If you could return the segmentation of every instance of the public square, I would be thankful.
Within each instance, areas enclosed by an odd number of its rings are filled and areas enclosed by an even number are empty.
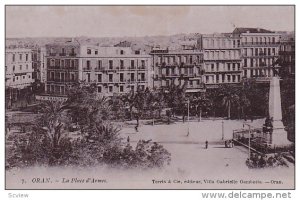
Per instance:
[[[7,185],[18,188],[28,187],[28,185],[18,184],[22,178],[27,179],[32,178],[31,171],[35,170],[35,177],[49,177],[60,180],[62,176],[67,178],[78,177],[99,177],[108,181],[106,184],[98,185],[63,184],[57,183],[53,186],[46,183],[38,186],[40,188],[44,188],[53,187],[58,188],[62,187],[67,188],[154,188],[206,189],[252,189],[263,188],[268,189],[272,188],[277,189],[290,189],[294,187],[294,164],[287,167],[283,167],[259,169],[249,169],[245,164],[248,154],[247,148],[240,146],[236,146],[232,148],[225,148],[222,138],[222,121],[224,122],[224,140],[232,138],[232,131],[243,127],[244,120],[202,120],[201,123],[195,120],[190,122],[189,136],[187,136],[188,123],[176,122],[169,125],[165,124],[159,125],[145,125],[150,121],[142,121],[137,133],[134,127],[136,122],[132,121],[126,123],[121,130],[121,136],[125,139],[130,137],[130,142],[134,147],[136,142],[141,139],[146,140],[150,139],[163,145],[171,154],[172,159],[170,165],[163,169],[150,169],[145,171],[133,170],[121,170],[102,167],[81,169],[65,167],[56,168],[38,167],[30,168],[19,170],[14,170],[7,172]],[[253,126],[260,126],[264,119],[258,119],[251,122],[247,122]],[[158,183],[154,184],[152,180],[160,181],[164,180],[173,182],[181,181],[181,183]],[[220,183],[227,180],[237,181],[239,183],[233,184]],[[205,148],[205,141],[209,140],[208,149]],[[130,185],[128,185],[128,179],[130,179]],[[280,180],[280,184],[274,183]],[[246,183],[240,183],[241,180]]]

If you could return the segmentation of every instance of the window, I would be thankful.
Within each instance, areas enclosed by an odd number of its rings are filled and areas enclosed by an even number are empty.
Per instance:
[[[113,74],[109,74],[109,82],[113,82]]]
[[[90,68],[90,62],[91,61],[87,60],[86,66],[89,71]]]
[[[28,54],[26,54],[26,61],[28,61]]]
[[[98,67],[99,69],[102,68],[102,60],[98,60]]]
[[[120,68],[123,69],[124,67],[124,60],[120,60]]]
[[[74,81],[75,79],[75,75],[73,74],[71,74],[71,80]]]
[[[227,78],[228,82],[231,82],[231,76],[229,75],[227,75]]]
[[[13,73],[15,70],[15,66],[13,66]]]
[[[191,86],[193,86],[193,81],[191,79],[189,82],[190,87]]]
[[[166,68],[166,74],[167,76],[171,73],[169,73],[169,68]]]
[[[131,73],[131,81],[134,81],[134,73]]]
[[[13,77],[13,82],[15,82],[15,77]]]
[[[113,69],[113,60],[109,60],[109,69]]]
[[[95,50],[95,55],[98,55],[98,50]]]
[[[235,71],[235,63],[231,64],[234,66],[232,67],[233,69],[231,70]]]
[[[120,92],[124,92],[124,86],[122,84],[120,87]]]
[[[227,68],[229,72],[231,69],[231,64],[229,63],[227,63]]]
[[[142,67],[145,67],[145,60],[141,60],[141,63]]]
[[[19,60],[22,60],[22,54],[19,54]]]
[[[102,88],[103,87],[99,86],[96,88],[98,89],[98,93],[101,93],[102,92]]]
[[[211,64],[211,71],[214,71],[214,64]]]
[[[130,87],[132,92],[133,90],[134,92],[134,86],[132,84]]]
[[[90,79],[90,74],[88,72],[87,77],[87,82],[88,82],[92,81]]]
[[[25,79],[25,75],[23,75],[23,79]]]
[[[145,81],[145,73],[141,73],[141,81]]]
[[[134,60],[131,60],[131,68],[134,68]]]
[[[98,82],[102,82],[102,74],[98,74]]]
[[[20,67],[20,70],[22,70],[22,65],[18,66]]]
[[[91,55],[89,54],[91,54],[91,49],[87,49],[87,54]]]
[[[124,53],[123,49],[122,51],[121,49],[120,54],[123,55]]]
[[[26,68],[28,71],[28,64],[26,64]]]
[[[109,86],[109,92],[113,92],[113,86]]]
[[[15,59],[15,54],[13,54],[12,56],[12,60],[14,63]]]
[[[200,80],[197,80],[196,84],[197,82],[197,85],[200,85]]]
[[[119,75],[120,82],[124,82],[124,75],[125,74],[121,73]]]
[[[189,73],[191,76],[194,72],[194,68],[191,67],[189,71]]]

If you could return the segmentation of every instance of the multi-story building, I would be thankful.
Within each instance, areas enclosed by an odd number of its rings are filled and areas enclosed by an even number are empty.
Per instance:
[[[32,85],[30,84],[34,82],[34,80],[32,76],[33,72],[32,63],[32,51],[31,49],[19,48],[16,48],[12,49],[6,49],[6,54],[5,58],[6,60],[5,65],[5,69],[6,87],[14,88],[18,89],[22,89],[26,87]]]
[[[239,83],[242,77],[242,72],[241,59],[239,45],[239,40],[235,39],[229,34],[214,34],[210,35],[206,35],[200,36],[201,44],[198,48],[202,48],[204,56],[204,67],[205,73],[204,78],[204,82],[208,88],[211,87],[215,87],[220,84],[229,83]]]
[[[19,48],[6,48],[5,63],[5,75],[6,97],[6,108],[10,108],[24,95],[20,92],[25,89],[29,88],[34,81],[33,77],[32,58],[32,53],[31,49]]]
[[[79,74],[80,52],[80,44],[77,42],[71,41],[73,42],[46,44],[46,72],[47,70],[46,76],[45,93],[53,95],[65,95],[68,85],[79,81]]]
[[[259,28],[236,28],[233,32],[233,37],[237,39],[238,43],[237,45],[240,47],[241,51],[242,64],[243,70],[243,74],[245,78],[272,77],[273,75],[273,69],[278,70],[279,66],[277,62],[278,56],[279,56],[280,34],[267,30]]]
[[[96,83],[99,95],[111,96],[115,94],[125,93],[131,90],[144,89],[149,86],[150,80],[152,77],[150,65],[151,65],[151,55],[143,54],[139,51],[132,51],[130,47],[121,47],[117,46],[113,47],[103,47],[95,45],[81,44],[77,42],[73,41],[68,43],[50,44],[46,45],[47,59],[47,69],[46,92],[53,95],[65,95],[68,84],[80,81],[84,81],[88,83]]]
[[[198,92],[202,91],[205,87],[203,83],[203,52],[198,49],[184,49],[178,51],[174,50],[154,48],[151,52],[154,72],[153,85],[155,87],[166,87],[172,85],[186,85],[187,92]]]
[[[46,80],[46,57],[45,59],[46,53],[46,48],[44,47],[35,47],[37,48],[33,48],[32,53],[33,70],[34,69],[33,77],[36,81],[37,80],[41,81],[43,84]]]
[[[295,36],[292,34],[288,34],[286,35],[282,35],[281,39],[280,40],[280,45],[279,56],[280,58],[281,70],[286,74],[284,75],[293,76],[291,77],[295,76]]]
[[[144,89],[147,87],[151,87],[151,81],[152,77],[151,68],[151,56],[147,54],[144,54],[140,51],[134,51],[129,47],[122,47],[118,46],[110,47],[102,47],[90,45],[82,45],[80,48],[80,64],[79,79],[91,83],[97,83],[98,92],[106,95],[111,96],[114,94],[126,93],[132,90],[135,91],[138,89]]]

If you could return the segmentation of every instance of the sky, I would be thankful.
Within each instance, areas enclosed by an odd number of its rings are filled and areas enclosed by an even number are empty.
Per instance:
[[[294,6],[6,6],[6,38],[19,37],[74,37],[78,36],[101,37],[138,36],[171,35],[181,33],[200,33],[205,34],[221,32],[232,32],[235,27],[246,27],[263,28],[275,31],[294,31]]]

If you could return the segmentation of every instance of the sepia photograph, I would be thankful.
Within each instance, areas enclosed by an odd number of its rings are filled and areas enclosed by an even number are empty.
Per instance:
[[[266,189],[295,189],[295,5],[115,5],[5,5],[5,190],[30,189],[57,189],[61,190],[96,189],[229,189],[233,190]]]

